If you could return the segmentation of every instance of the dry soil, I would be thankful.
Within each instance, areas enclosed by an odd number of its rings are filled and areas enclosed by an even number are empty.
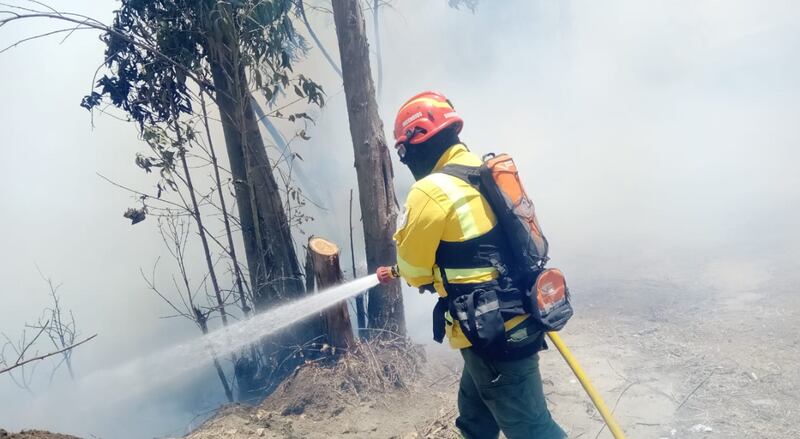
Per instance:
[[[629,438],[679,439],[746,438],[792,439],[800,436],[800,377],[795,370],[800,361],[800,343],[796,337],[800,306],[792,276],[774,276],[770,268],[743,263],[706,264],[693,273],[683,273],[677,277],[696,281],[676,283],[668,276],[602,282],[594,286],[591,295],[575,296],[576,315],[561,334],[611,408]],[[404,386],[387,388],[382,392],[355,391],[321,370],[302,371],[259,407],[232,406],[224,410],[186,437],[191,439],[264,437],[269,438],[457,438],[452,424],[456,415],[455,400],[461,364],[457,354],[437,345],[426,348],[427,360],[412,379],[406,379]],[[548,402],[554,416],[572,438],[611,438],[600,417],[556,350],[541,353],[541,366]]]

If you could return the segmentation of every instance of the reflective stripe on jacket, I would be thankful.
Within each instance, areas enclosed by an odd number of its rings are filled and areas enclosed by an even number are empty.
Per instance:
[[[397,244],[397,256],[399,273],[413,288],[432,283],[440,296],[447,297],[440,270],[436,263],[436,255],[440,242],[461,242],[483,236],[496,226],[497,220],[489,205],[476,189],[458,178],[436,172],[451,164],[470,166],[480,166],[482,161],[461,144],[457,144],[448,149],[438,161],[432,174],[416,182],[411,188],[406,201],[404,217],[394,238]],[[446,280],[452,284],[476,284],[489,281],[498,277],[498,271],[491,266],[466,268],[445,269]],[[458,349],[465,348],[471,345],[460,329],[458,322],[447,316],[448,323],[446,331],[451,347]],[[527,314],[513,317],[505,322],[506,330],[512,329],[526,318]]]

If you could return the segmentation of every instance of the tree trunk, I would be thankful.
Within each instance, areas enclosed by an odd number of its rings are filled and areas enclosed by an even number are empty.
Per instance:
[[[209,60],[233,178],[254,298],[254,304],[257,309],[263,309],[284,298],[296,296],[304,292],[303,283],[287,217],[252,107],[244,68],[240,59],[237,42],[232,40],[223,24],[217,24],[209,41]],[[219,22],[224,22],[224,16]]]
[[[239,49],[238,32],[233,28],[230,7],[228,2],[213,2],[208,16],[206,50],[213,82],[215,99],[219,110],[234,185],[253,297],[253,305],[257,312],[290,298],[304,294],[305,290],[287,216],[251,103],[244,62]],[[267,391],[303,361],[303,357],[297,353],[294,347],[303,345],[320,334],[320,318],[310,317],[260,344],[260,361],[244,359],[237,363],[236,371],[249,386],[262,392]]]
[[[335,244],[319,237],[310,237],[308,244],[308,249],[312,263],[317,286],[322,289],[341,283],[343,278],[339,261],[339,249]],[[355,346],[355,341],[346,300],[322,312],[325,325],[325,331],[330,345],[336,348],[346,348]]]
[[[380,266],[396,264],[396,250],[392,237],[396,229],[397,203],[393,186],[393,172],[375,97],[375,89],[371,74],[364,18],[358,0],[332,0],[333,12],[338,40],[351,135],[353,143],[364,232],[367,263],[370,274]],[[372,288],[369,293],[368,313],[369,327],[396,331],[404,335],[405,326],[401,290],[399,281]]]

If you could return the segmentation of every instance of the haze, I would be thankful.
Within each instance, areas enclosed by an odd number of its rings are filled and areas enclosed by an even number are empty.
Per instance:
[[[381,15],[384,73],[380,107],[389,140],[395,110],[408,97],[427,88],[447,93],[467,123],[461,137],[474,152],[506,151],[515,156],[551,244],[553,263],[567,271],[579,307],[581,295],[593,295],[593,284],[606,280],[674,276],[677,283],[695,281],[694,276],[729,270],[768,271],[771,277],[795,268],[800,255],[800,172],[796,169],[800,158],[800,4],[792,1],[506,1],[482,1],[475,13],[448,8],[445,0],[397,0]],[[165,254],[153,220],[132,227],[120,214],[136,200],[97,177],[97,171],[132,187],[150,188],[152,181],[132,163],[135,152],[144,150],[134,126],[101,114],[90,115],[78,106],[104,53],[96,34],[83,32],[60,44],[60,37],[33,41],[0,55],[0,197],[2,201],[0,271],[0,331],[16,338],[26,322],[34,322],[47,302],[47,290],[35,267],[62,283],[63,303],[75,312],[82,333],[101,335],[75,353],[75,371],[82,377],[198,335],[187,321],[158,318],[170,313],[165,304],[146,288],[138,272]],[[4,377],[0,380],[0,425],[12,429],[38,427],[76,434],[127,438],[181,433],[192,420],[222,401],[217,382],[198,392],[181,383],[107,407],[101,395],[86,395],[75,402],[66,391],[48,389],[46,377],[36,381],[33,395],[19,389]],[[327,210],[308,208],[317,221],[304,226],[304,233],[326,235],[346,247],[349,190],[357,186],[341,82],[314,48],[298,67],[324,85],[329,102],[317,115],[311,141],[293,146],[306,159],[298,164],[311,177],[307,188]],[[415,340],[429,341],[432,298],[406,293],[408,325]],[[116,1],[48,1],[48,5],[110,21]],[[0,29],[0,46],[54,28],[51,22]],[[317,14],[312,22],[336,55],[332,18]],[[412,179],[394,156],[397,196],[402,200]],[[203,260],[197,259],[190,268],[197,278],[203,274]],[[106,392],[123,393],[137,383],[132,380]]]

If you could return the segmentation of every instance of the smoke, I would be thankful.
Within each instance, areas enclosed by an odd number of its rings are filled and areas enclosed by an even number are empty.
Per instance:
[[[791,129],[797,110],[797,75],[800,65],[790,53],[800,41],[794,27],[799,11],[791,4],[726,3],[724,9],[693,2],[653,5],[636,2],[596,5],[586,2],[531,2],[528,7],[506,8],[483,6],[477,15],[464,18],[457,56],[474,60],[463,69],[454,68],[455,56],[446,56],[442,63],[417,58],[416,65],[430,65],[452,79],[432,82],[451,97],[467,119],[463,137],[475,151],[503,150],[514,154],[535,200],[543,227],[553,245],[553,264],[561,264],[570,272],[612,277],[660,274],[676,269],[676,264],[701,264],[721,252],[774,252],[768,244],[787,246],[800,241],[787,219],[797,220],[798,187],[798,174],[791,169],[798,156],[796,130]],[[795,238],[779,242],[763,239],[767,235]],[[421,47],[423,42],[403,41],[410,47]],[[483,49],[487,38],[494,50]]]
[[[444,92],[466,120],[462,138],[476,154],[505,151],[514,155],[551,245],[552,265],[564,268],[578,301],[600,281],[667,276],[683,277],[698,272],[721,288],[745,288],[734,280],[769,267],[790,271],[800,255],[800,175],[795,168],[800,156],[800,134],[795,127],[800,108],[800,26],[800,5],[790,1],[561,2],[531,1],[479,2],[476,13],[448,8],[446,1],[410,0],[395,3],[381,13],[384,82],[379,103],[389,142],[394,113],[404,100],[425,88]],[[181,321],[157,319],[169,311],[145,290],[137,272],[163,252],[155,229],[129,226],[117,217],[132,200],[94,177],[98,170],[125,182],[142,182],[142,174],[130,164],[138,145],[133,127],[100,116],[92,132],[85,113],[76,105],[103,53],[94,36],[76,35],[63,45],[43,40],[2,55],[0,122],[6,154],[0,162],[0,199],[4,200],[0,229],[4,231],[0,277],[7,281],[0,306],[0,331],[12,333],[36,317],[47,297],[33,263],[64,284],[65,303],[74,310],[85,333],[100,332],[100,337],[74,354],[79,375],[101,370],[195,337],[196,329]],[[138,400],[107,406],[101,397],[70,401],[70,383],[51,391],[38,382],[34,398],[0,379],[0,424],[7,428],[39,427],[118,438],[180,433],[192,418],[219,403],[223,394],[210,370],[188,375]],[[320,81],[328,94],[328,106],[316,114],[310,142],[291,145],[305,159],[300,162],[323,206],[308,208],[315,221],[304,227],[305,234],[320,234],[342,244],[344,269],[349,270],[348,190],[357,186],[341,81],[315,49],[297,69]],[[405,295],[410,334],[420,341],[429,341],[431,296]],[[311,24],[338,60],[332,17],[314,13]],[[393,156],[398,198],[401,205],[413,178]],[[360,213],[356,191],[353,221],[360,275],[364,275]],[[114,2],[97,2],[87,14],[109,18]],[[142,385],[141,378],[117,383],[115,393]],[[203,267],[200,260],[190,268],[200,277]],[[3,43],[16,36],[3,30]],[[201,379],[209,386],[192,386]]]
[[[155,417],[156,424],[127,431],[133,437],[139,437],[143,434],[162,434],[177,427],[181,421],[188,427],[194,419],[187,419],[176,405],[189,394],[196,398],[205,396],[206,404],[215,402],[196,390],[204,388],[196,383],[214,381],[199,369],[210,366],[209,349],[219,358],[228,358],[242,349],[278,332],[307,317],[313,315],[376,285],[379,281],[373,274],[266,311],[251,318],[214,331],[205,336],[148,355],[135,358],[119,366],[94,372],[76,381],[66,383],[50,388],[47,394],[31,399],[15,417],[19,421],[59,425],[70,419],[95,419],[108,416],[107,420],[118,425],[106,434],[122,437],[119,432],[124,424],[115,420],[124,413],[137,413],[136,419]],[[66,408],[61,405],[66,401],[102,401],[102,410],[93,404],[78,404]],[[152,403],[155,398],[158,404],[137,408],[143,402]],[[41,413],[56,414],[45,420],[40,420]]]
[[[726,270],[791,264],[800,254],[800,234],[794,226],[800,219],[800,174],[793,169],[800,155],[795,121],[798,109],[800,62],[793,54],[800,45],[800,8],[792,2],[644,2],[514,1],[501,4],[482,2],[475,14],[449,9],[444,2],[407,2],[382,14],[385,83],[380,103],[388,141],[395,111],[408,97],[428,88],[446,93],[466,121],[461,137],[476,154],[505,151],[514,156],[536,205],[540,221],[551,244],[552,265],[564,268],[575,294],[592,294],[593,285],[615,279],[634,279],[697,275],[725,266]],[[328,72],[327,91],[334,94],[311,143],[302,147],[337,165],[324,169],[322,182],[335,181],[354,187],[345,114],[330,107],[343,108],[339,81],[319,57],[309,62],[323,75]],[[407,317],[419,340],[430,339],[429,312],[431,298],[409,293]],[[413,179],[393,155],[398,195],[401,204]],[[346,193],[334,193],[329,207],[337,218],[346,216]],[[316,25],[332,34],[331,22],[320,18]],[[331,139],[341,139],[341,145],[331,146]]]

